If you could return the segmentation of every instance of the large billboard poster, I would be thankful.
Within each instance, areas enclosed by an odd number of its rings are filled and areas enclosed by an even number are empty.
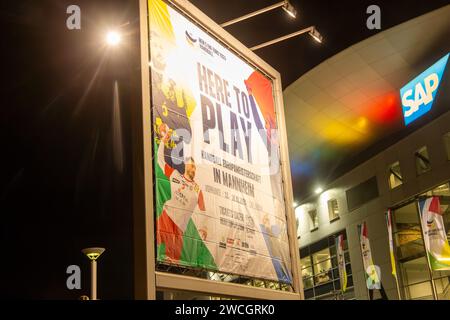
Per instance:
[[[156,233],[157,261],[161,263],[292,283],[291,263],[286,223],[286,211],[280,167],[280,159],[272,82],[241,58],[180,13],[161,0],[148,0],[150,46],[151,87],[156,210]]]

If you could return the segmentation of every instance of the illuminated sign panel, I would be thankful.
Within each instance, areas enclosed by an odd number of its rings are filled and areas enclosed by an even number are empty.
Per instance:
[[[448,60],[450,54],[449,53],[405,86],[400,91],[405,125],[408,125],[430,111],[431,109],[442,79]]]
[[[277,130],[273,82],[243,60],[235,53],[172,7],[160,0],[148,0],[150,43],[151,88],[154,158],[156,237],[157,263],[277,281],[292,284],[292,273],[286,214]]]

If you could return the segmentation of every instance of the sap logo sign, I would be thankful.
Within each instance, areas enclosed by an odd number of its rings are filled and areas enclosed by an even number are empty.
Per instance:
[[[431,110],[433,103],[449,58],[450,54],[448,54],[405,86],[400,90],[405,126],[416,120]]]

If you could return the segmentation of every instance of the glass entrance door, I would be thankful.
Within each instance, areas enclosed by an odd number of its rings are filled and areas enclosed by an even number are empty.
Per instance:
[[[401,299],[414,300],[429,300],[433,299],[446,300],[450,300],[450,270],[438,271],[431,271],[427,258],[422,233],[418,208],[418,200],[412,200],[411,202],[392,211],[394,223],[393,229],[397,263],[399,271],[399,283],[403,297]],[[444,226],[447,233],[447,239],[450,239],[450,190],[448,182],[420,196],[422,197],[431,196],[439,196],[441,208],[440,209],[443,214]]]

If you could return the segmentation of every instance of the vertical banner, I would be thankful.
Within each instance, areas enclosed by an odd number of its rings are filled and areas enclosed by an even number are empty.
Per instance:
[[[389,209],[386,213],[386,221],[388,233],[388,237],[390,254],[392,275],[393,275],[395,279],[398,297],[399,301],[400,300],[402,299],[401,295],[399,282],[397,274],[396,262],[395,253],[395,249],[393,237],[393,232],[392,215],[392,211],[393,210]]]
[[[392,213],[390,209],[386,212],[386,220],[388,232],[389,245],[390,253],[391,264],[392,274],[396,279],[397,277],[396,263],[395,259],[393,235],[392,226]]]
[[[424,241],[431,268],[433,270],[450,270],[450,247],[448,242],[443,219],[443,215],[440,208],[440,201],[439,197],[435,196],[419,200],[419,209]]]
[[[347,286],[347,280],[346,265],[344,251],[344,235],[340,234],[342,235],[337,236],[335,240],[336,249],[338,266],[340,280],[340,284],[342,293],[346,292]]]
[[[291,262],[286,222],[286,205],[284,199],[279,147],[272,81],[257,70],[203,29],[162,0],[148,0],[152,107],[156,211],[156,237],[157,259],[159,263],[266,279],[292,284]]]
[[[373,262],[371,250],[370,243],[368,236],[368,231],[366,222],[364,221],[362,224],[358,225],[359,236],[360,240],[360,245],[363,262],[363,265],[365,272],[367,287],[369,290],[376,289],[381,289],[381,283],[379,274],[379,269],[375,266]]]

